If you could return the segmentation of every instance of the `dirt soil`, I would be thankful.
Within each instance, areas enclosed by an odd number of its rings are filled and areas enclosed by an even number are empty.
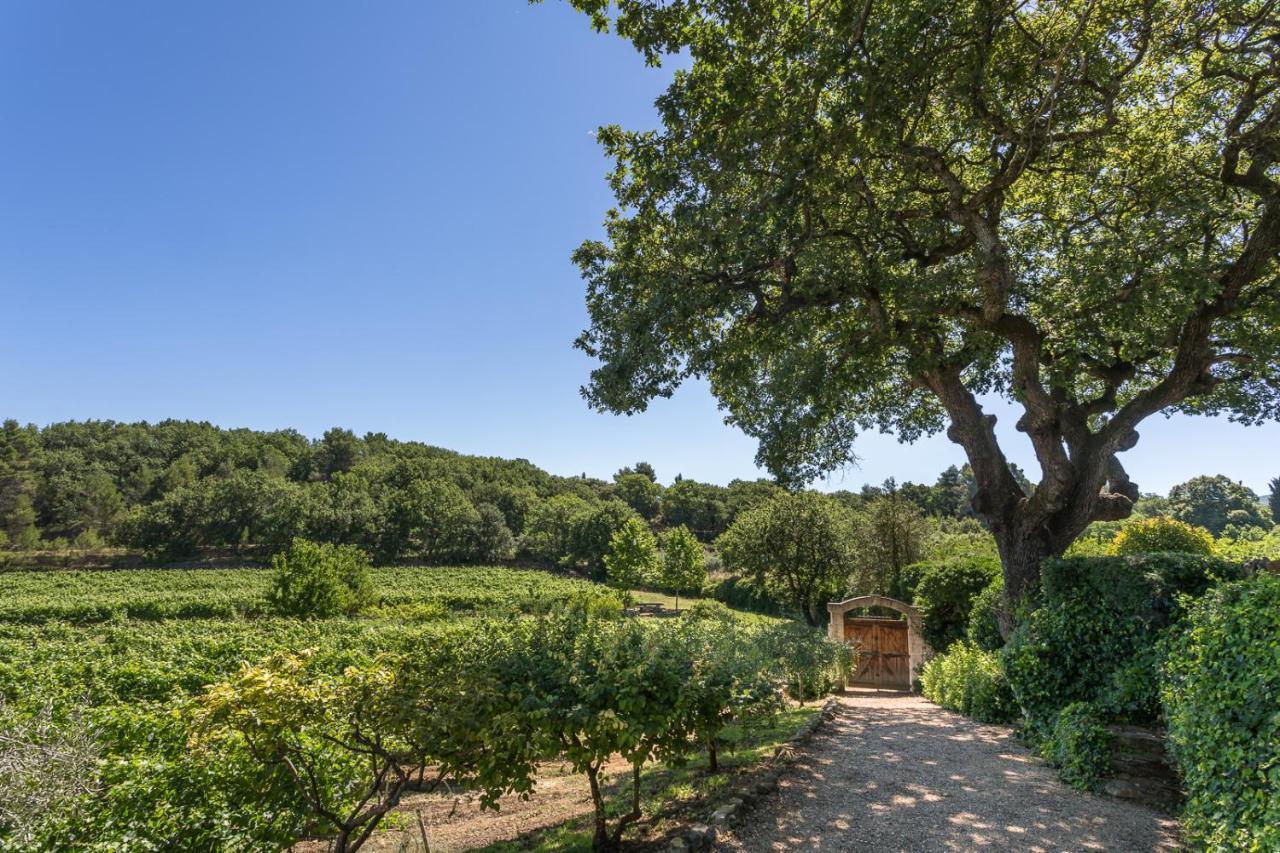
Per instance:
[[[395,813],[406,828],[377,833],[361,850],[373,853],[395,853],[399,851],[421,851],[415,812],[421,812],[427,831],[431,853],[450,853],[481,848],[497,842],[516,839],[522,834],[557,825],[592,812],[590,792],[585,775],[573,773],[566,764],[548,763],[540,767],[534,794],[526,800],[511,796],[500,798],[500,811],[481,810],[478,800],[463,793],[412,794],[405,796]],[[611,781],[629,777],[630,763],[616,756],[604,767],[604,777]],[[326,842],[312,841],[294,845],[292,853],[321,853],[330,847]]]
[[[1178,849],[1176,820],[1139,805],[1078,792],[1061,783],[1054,772],[1019,743],[1009,727],[979,724],[942,709],[919,696],[892,691],[853,689],[842,698],[837,717],[821,729],[783,778],[778,792],[747,813],[737,830],[717,844],[717,849],[753,852],[790,850],[861,851],[1166,851]]]

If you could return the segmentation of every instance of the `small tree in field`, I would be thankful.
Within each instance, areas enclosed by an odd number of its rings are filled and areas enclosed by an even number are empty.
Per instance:
[[[355,613],[372,603],[373,590],[368,556],[356,546],[337,546],[298,538],[294,540],[288,551],[273,558],[275,581],[268,600],[281,614],[304,617],[323,617]]]
[[[608,582],[621,588],[632,588],[652,579],[658,574],[660,565],[656,541],[647,523],[640,518],[633,516],[625,521],[622,525],[610,538],[608,552],[604,557]]]
[[[679,613],[679,595],[681,591],[700,590],[707,577],[705,558],[702,547],[695,537],[685,526],[681,525],[668,531],[663,540],[663,552],[660,578],[663,585],[675,590],[676,599],[676,609]]]
[[[850,511],[832,498],[813,492],[779,495],[742,515],[716,542],[726,567],[752,576],[762,583],[777,600],[800,611],[811,627],[821,625],[826,617],[825,603],[846,591],[853,565],[851,550],[853,523]]]

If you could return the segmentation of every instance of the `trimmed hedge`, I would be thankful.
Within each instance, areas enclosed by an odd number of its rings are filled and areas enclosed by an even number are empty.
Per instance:
[[[996,651],[1003,646],[1004,640],[1000,632],[998,620],[998,613],[1001,606],[1003,593],[1003,578],[999,575],[973,599],[966,631],[969,642],[987,651]]]
[[[1195,555],[1164,553],[1125,557],[1073,558],[1044,561],[1038,607],[1016,629],[1001,654],[1011,687],[1027,719],[1028,734],[1034,741],[1047,736],[1060,710],[1072,702],[1092,702],[1109,718],[1149,723],[1159,718],[1160,637],[1180,613],[1179,597],[1202,595],[1216,579],[1237,576],[1239,567],[1218,559]]]
[[[937,652],[943,652],[953,643],[965,637],[971,610],[975,599],[1000,573],[1000,562],[988,557],[962,557],[927,565],[915,589],[914,604],[921,612],[923,637]]]
[[[1018,708],[996,655],[962,641],[952,645],[946,653],[937,656],[926,663],[921,672],[920,681],[924,696],[944,708],[961,713],[979,721],[992,723],[1009,722],[1017,717]]]
[[[1112,772],[1112,737],[1102,721],[1102,715],[1097,707],[1085,702],[1072,702],[1059,712],[1052,728],[1039,747],[1039,754],[1058,770],[1063,781],[1080,790],[1098,791],[1103,780]]]
[[[782,615],[787,610],[774,599],[763,585],[750,576],[729,576],[716,581],[710,581],[703,586],[701,593],[703,597],[712,598],[733,608],[769,615]]]
[[[1170,751],[1180,768],[1188,796],[1183,817],[1184,830],[1193,841],[1209,850],[1280,850],[1280,577],[1265,575],[1214,589],[1192,607],[1186,620],[1172,635],[1161,695],[1168,727]]]

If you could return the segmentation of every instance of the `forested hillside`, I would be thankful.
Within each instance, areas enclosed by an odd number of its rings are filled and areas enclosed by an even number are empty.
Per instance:
[[[664,487],[652,466],[643,462],[619,469],[611,480],[553,475],[522,459],[470,456],[416,442],[399,441],[377,432],[360,437],[336,426],[315,441],[293,430],[265,432],[184,421],[127,424],[108,421],[65,422],[40,428],[8,419],[0,430],[0,548],[25,551],[120,546],[160,560],[180,560],[214,549],[237,548],[245,556],[264,557],[297,537],[361,547],[382,563],[404,560],[432,563],[491,562],[515,558],[577,567],[602,577],[611,536],[635,515],[657,530],[685,526],[704,543],[712,543],[746,512],[783,491],[771,480],[735,480],[725,486],[675,477]],[[970,500],[976,488],[970,469],[952,466],[931,485],[893,482],[830,496],[852,514],[849,536],[864,576],[897,569],[964,540],[987,549],[991,541],[973,515]],[[1270,527],[1269,513],[1254,494],[1224,477],[1201,477],[1175,488],[1168,499],[1149,496],[1139,501],[1137,516],[1168,514],[1235,538]],[[1108,541],[1120,524],[1103,525],[1085,537]],[[1015,467],[1014,474],[1030,492],[1029,481]],[[870,577],[863,586],[885,586]]]

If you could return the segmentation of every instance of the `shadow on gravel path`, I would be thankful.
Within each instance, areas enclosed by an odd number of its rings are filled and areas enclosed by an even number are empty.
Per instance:
[[[853,688],[843,696],[839,713],[807,746],[783,778],[778,794],[763,800],[717,848],[750,852],[783,850],[873,851],[1166,851],[1178,849],[1176,820],[1139,805],[1081,793],[1061,783],[1054,772],[1017,741],[1009,727],[978,724],[908,693]]]

